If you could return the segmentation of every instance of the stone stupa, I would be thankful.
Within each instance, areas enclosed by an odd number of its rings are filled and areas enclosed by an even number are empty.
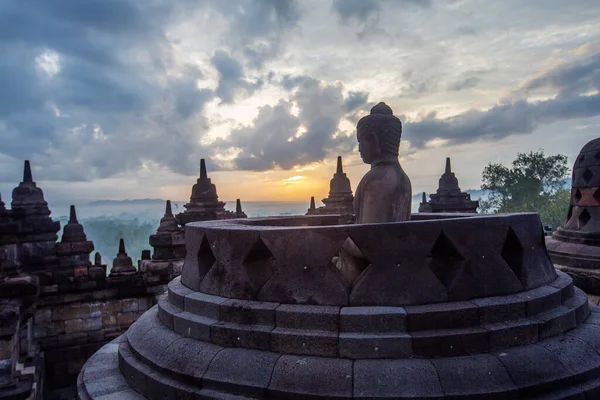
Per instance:
[[[356,224],[340,224],[338,215],[324,215],[200,222],[186,226],[186,256],[182,275],[170,282],[168,292],[121,336],[90,358],[78,377],[79,399],[128,398],[165,399],[513,399],[597,399],[600,395],[600,313],[565,273],[556,272],[546,250],[539,215],[532,213],[493,215],[422,214],[410,220],[410,182],[397,160],[402,124],[382,102],[357,124],[362,159],[372,167],[359,184],[355,197]],[[337,267],[334,258],[341,258],[355,273]]]
[[[133,264],[131,257],[129,257],[125,250],[124,240],[121,238],[119,242],[119,247],[116,259],[114,258],[112,267],[110,271],[110,277],[119,277],[135,275],[137,274],[137,271]]]
[[[23,180],[12,192],[11,217],[18,227],[18,236],[20,259],[25,268],[31,272],[36,271],[41,286],[51,285],[55,284],[53,272],[58,268],[58,260],[56,256],[56,242],[58,238],[57,233],[60,229],[60,222],[50,219],[51,212],[45,199],[42,189],[38,187],[33,180],[30,163],[27,159],[24,163]]]
[[[93,242],[87,239],[83,226],[78,222],[76,212],[75,205],[70,205],[70,215],[68,223],[64,227],[61,242],[56,244],[56,251],[59,261],[62,278],[68,280],[72,279],[75,281],[87,281],[90,277],[89,271],[92,266],[90,259],[90,255],[94,248]],[[105,278],[100,275],[98,278]]]
[[[476,213],[480,202],[471,200],[470,194],[466,192],[462,192],[459,186],[458,180],[452,170],[449,156],[446,160],[445,171],[439,180],[439,185],[435,194],[430,194],[430,202],[422,201],[419,208],[419,212],[450,213]]]
[[[573,168],[570,202],[565,223],[554,232],[546,241],[549,253],[558,269],[567,273],[572,277],[576,285],[580,287],[588,293],[596,296],[600,295],[600,137],[589,142],[584,146],[576,159]]]
[[[205,160],[201,158],[200,165],[200,176],[197,181],[193,186],[190,201],[184,205],[185,211],[177,215],[177,221],[183,226],[190,222],[225,219],[234,218],[233,213],[224,209],[225,203],[218,200],[216,187],[207,176],[207,172]]]
[[[184,236],[184,232],[179,226],[172,212],[171,201],[167,199],[164,216],[161,219],[156,233],[150,236],[149,243],[153,248],[153,253],[150,260],[145,260],[142,256],[145,272],[145,278],[150,281],[158,281],[171,278],[180,274],[182,269],[184,257],[186,253]]]
[[[330,182],[330,189],[328,197],[322,200],[325,206],[317,208],[315,206],[314,197],[311,197],[311,204],[306,215],[340,214],[354,214],[354,198],[351,187],[350,181],[343,170],[342,157],[338,155],[336,171]]]

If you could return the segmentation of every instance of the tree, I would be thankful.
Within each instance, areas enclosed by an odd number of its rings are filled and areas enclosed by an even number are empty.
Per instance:
[[[483,183],[481,188],[489,193],[489,198],[481,201],[481,211],[486,212],[504,213],[517,212],[539,212],[544,223],[555,228],[564,221],[569,203],[569,191],[564,188],[568,169],[566,156],[560,154],[547,157],[542,149],[536,152],[518,153],[517,157],[512,164],[512,169],[499,164],[490,164],[485,167],[482,176]]]

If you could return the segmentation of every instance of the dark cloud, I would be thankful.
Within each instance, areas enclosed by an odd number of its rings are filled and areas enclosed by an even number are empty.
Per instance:
[[[355,139],[339,132],[338,126],[351,108],[365,102],[368,94],[360,92],[351,92],[348,97],[344,98],[342,86],[337,84],[324,84],[313,78],[307,77],[287,77],[283,82],[295,82],[295,89],[288,99],[283,99],[275,106],[268,105],[261,107],[252,125],[234,130],[227,139],[216,141],[214,148],[220,150],[237,149],[241,151],[234,160],[235,169],[262,171],[274,168],[290,169],[297,165],[302,165],[323,160],[330,152],[348,151],[354,147]],[[293,104],[300,110],[297,116],[292,113]]]
[[[109,177],[138,168],[146,162],[157,163],[179,173],[196,173],[198,157],[210,155],[199,144],[199,139],[209,127],[203,114],[204,106],[216,96],[224,102],[232,102],[238,92],[252,93],[263,85],[261,78],[247,79],[244,65],[259,69],[265,61],[277,56],[283,48],[283,32],[294,28],[300,16],[296,2],[285,0],[237,0],[236,5],[216,0],[173,2],[162,0],[149,0],[142,3],[131,0],[91,0],[85,2],[32,0],[25,2],[3,2],[0,14],[0,139],[0,153],[16,160],[31,158],[55,179],[84,180]],[[218,12],[231,25],[223,38],[223,50],[215,53],[212,61],[220,77],[216,91],[200,87],[205,75],[197,69],[188,67],[174,60],[172,45],[164,33],[171,25],[200,12]]]
[[[350,91],[347,96],[344,102],[345,109],[347,112],[351,112],[364,105],[367,104],[369,94],[367,92],[359,91]]]
[[[239,61],[234,58],[227,52],[222,50],[216,51],[211,60],[213,65],[219,73],[219,81],[217,89],[215,91],[216,96],[220,98],[225,103],[232,103],[236,92],[243,88],[248,94],[252,94],[254,91],[262,86],[263,80],[258,80],[255,82],[251,82],[245,79],[243,67]]]
[[[546,87],[549,87],[558,90],[558,96],[572,96],[581,94],[586,91],[591,89],[600,90],[600,52],[590,56],[579,61],[559,66],[537,77],[526,82],[522,85],[521,89],[525,91],[530,91]]]
[[[335,13],[338,14],[342,22],[347,22],[353,20],[363,23],[365,23],[373,18],[378,19],[378,16],[381,11],[391,7],[400,6],[398,7],[413,6],[427,8],[431,7],[431,0],[334,0],[332,4],[332,8]]]
[[[451,83],[448,88],[449,90],[453,91],[457,91],[474,88],[475,87],[479,84],[481,80],[477,77],[469,77]]]

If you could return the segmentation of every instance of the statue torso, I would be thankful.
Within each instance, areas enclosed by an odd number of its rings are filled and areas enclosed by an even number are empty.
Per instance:
[[[412,190],[410,180],[398,162],[390,162],[374,165],[370,170],[362,179],[357,187],[354,206],[356,215],[356,223],[375,223],[404,221],[410,219]]]

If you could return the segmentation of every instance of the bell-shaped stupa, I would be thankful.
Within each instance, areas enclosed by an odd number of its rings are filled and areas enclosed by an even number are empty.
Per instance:
[[[476,213],[480,202],[471,200],[470,194],[466,192],[462,192],[459,186],[458,181],[455,175],[451,170],[451,164],[449,156],[446,160],[445,171],[439,180],[439,185],[435,194],[431,194],[429,203],[424,197],[418,212],[449,213]]]
[[[576,160],[573,167],[571,195],[566,221],[563,226],[559,227],[552,236],[547,238],[547,247],[556,268],[569,274],[577,285],[588,293],[600,295],[600,138],[589,142],[583,147]]]
[[[343,170],[342,157],[338,155],[337,162],[336,172],[330,182],[330,189],[328,197],[321,201],[326,205],[323,207],[316,208],[314,202],[314,197],[311,198],[311,205],[306,215],[329,214],[354,214],[354,198],[349,178]]]
[[[125,250],[124,240],[121,237],[119,244],[119,248],[117,256],[113,261],[113,265],[110,272],[110,277],[128,276],[137,274],[137,271],[133,264],[131,257],[128,256]]]
[[[164,217],[160,220],[159,227],[156,233],[149,238],[149,242],[153,249],[153,254],[150,260],[141,259],[144,266],[145,279],[150,282],[166,281],[167,282],[181,273],[181,271],[186,252],[185,245],[184,232],[179,226],[176,219],[173,215],[171,205],[171,201],[167,199]]]
[[[190,222],[225,219],[234,218],[233,213],[225,210],[225,203],[218,200],[216,187],[207,176],[207,172],[205,160],[201,158],[200,167],[200,176],[197,181],[193,186],[190,201],[184,205],[185,211],[177,215],[177,221],[183,226]]]
[[[36,242],[41,240],[56,241],[58,237],[56,233],[60,230],[60,223],[53,221],[50,217],[51,212],[46,201],[45,201],[42,189],[37,186],[33,179],[29,160],[25,160],[24,164],[23,181],[13,190],[12,194],[11,213],[14,220],[20,222],[20,231],[21,241],[28,242]]]
[[[56,253],[59,260],[60,274],[55,271],[54,276],[63,280],[85,281],[89,280],[89,269],[92,265],[90,261],[90,254],[94,249],[94,245],[92,241],[87,240],[83,227],[78,221],[75,206],[71,204],[70,209],[70,215],[68,223],[64,227],[61,242],[56,244]],[[103,279],[101,276],[97,279]]]

